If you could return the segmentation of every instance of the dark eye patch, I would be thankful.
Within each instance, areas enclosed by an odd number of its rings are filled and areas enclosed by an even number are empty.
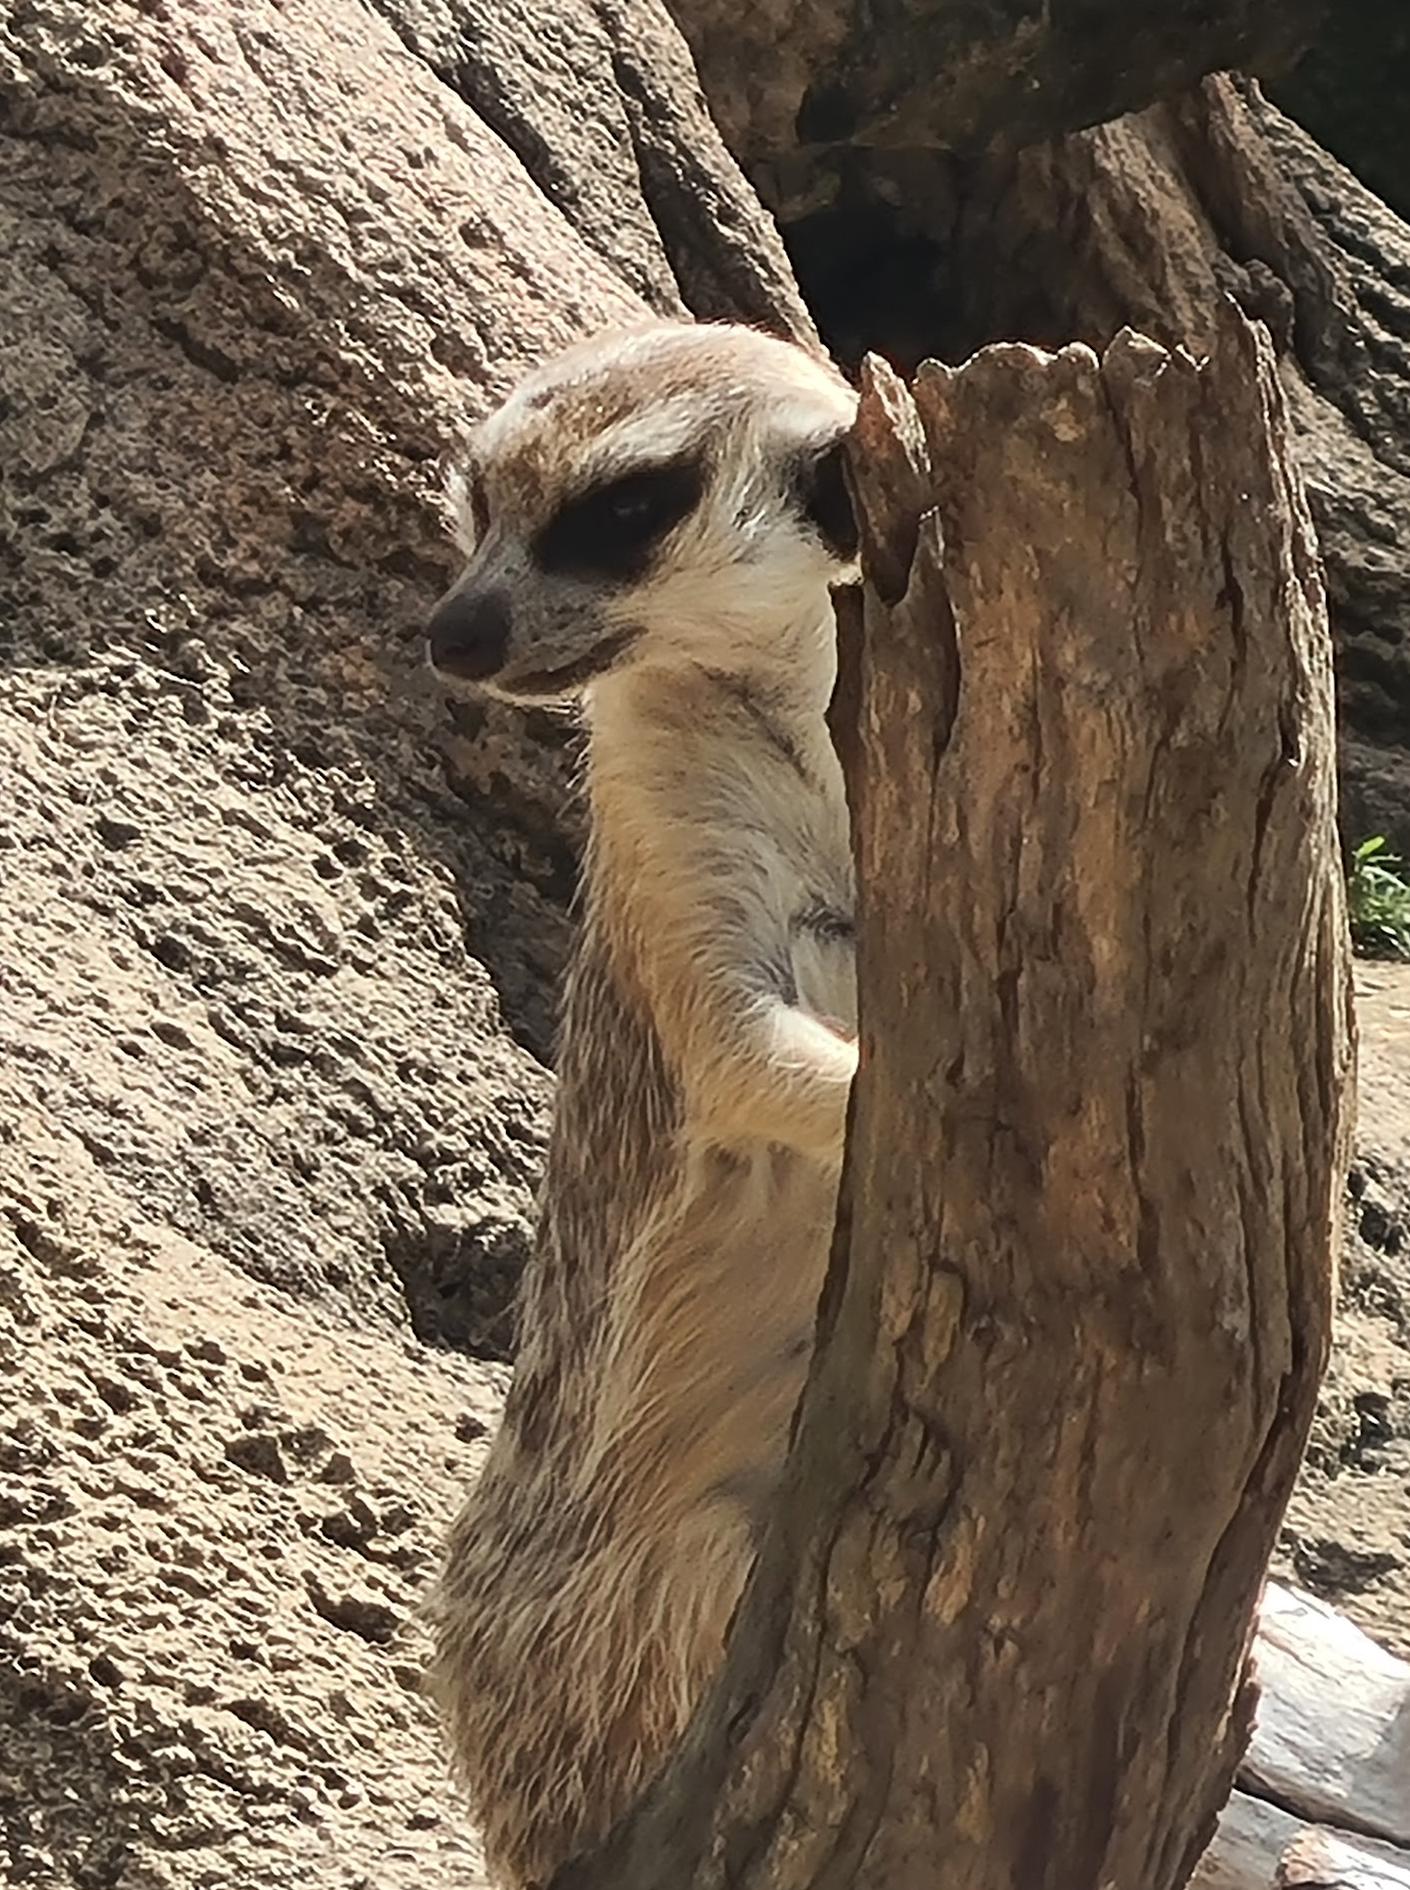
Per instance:
[[[545,572],[629,579],[644,573],[660,540],[696,507],[704,491],[705,471],[701,461],[691,459],[640,469],[605,483],[570,500],[536,536],[532,548],[535,560]]]
[[[818,533],[824,545],[839,561],[850,562],[858,552],[858,532],[845,469],[844,440],[840,438],[821,452],[808,455],[800,464],[794,478],[794,488],[805,517]]]

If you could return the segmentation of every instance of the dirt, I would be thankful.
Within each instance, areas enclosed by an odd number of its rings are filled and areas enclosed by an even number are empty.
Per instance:
[[[1410,1659],[1410,966],[1359,962],[1356,968],[1360,1035],[1359,1129],[1346,1206],[1339,1313],[1331,1359],[1304,1468],[1283,1532],[1276,1572],[1336,1604],[1384,1644]]]
[[[334,1885],[474,1884],[481,1874],[478,1847],[449,1786],[420,1683],[416,1598],[455,1496],[480,1463],[506,1372],[390,1331],[373,1332],[248,1277],[231,1260],[148,1219],[106,1184],[79,1136],[50,1125],[11,1088],[5,1096],[6,1138],[30,1177],[24,1193],[5,1188],[0,1223],[0,1302],[6,1327],[0,1466],[0,1866],[7,1883],[133,1886],[306,1882]]]

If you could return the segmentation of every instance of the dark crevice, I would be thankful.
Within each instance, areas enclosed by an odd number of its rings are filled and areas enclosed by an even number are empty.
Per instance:
[[[958,358],[959,349],[946,354],[943,338],[953,321],[948,314],[954,303],[951,254],[936,238],[908,226],[904,213],[861,197],[852,202],[816,211],[782,228],[788,256],[825,344],[844,367],[855,370],[866,351],[877,351],[907,375],[926,357]]]
[[[171,318],[154,315],[151,322],[153,328],[176,346],[192,364],[212,374],[225,384],[234,384],[244,378],[245,370],[241,365],[219,350],[193,336],[183,324]]]
[[[1236,1780],[1236,1790],[1243,1796],[1266,1804],[1295,1818],[1301,1822],[1337,1831],[1350,1838],[1366,1838],[1385,1845],[1395,1845],[1396,1837],[1368,1821],[1362,1822],[1349,1815],[1344,1808],[1333,1808],[1320,1798],[1315,1808],[1302,1804],[1291,1794],[1281,1792],[1267,1781],[1252,1777],[1242,1770]]]

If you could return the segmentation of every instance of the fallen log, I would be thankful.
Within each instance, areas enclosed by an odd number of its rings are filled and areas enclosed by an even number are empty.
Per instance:
[[[1387,1652],[1345,1617],[1308,1595],[1269,1584],[1261,1609],[1253,1663],[1261,1694],[1250,1745],[1240,1768],[1238,1786],[1193,1880],[1193,1890],[1315,1890],[1410,1890],[1410,1664]]]

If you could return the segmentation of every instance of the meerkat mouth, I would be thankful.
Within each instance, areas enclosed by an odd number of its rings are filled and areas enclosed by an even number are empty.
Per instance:
[[[639,640],[641,632],[631,627],[609,634],[584,655],[559,666],[544,668],[495,679],[495,687],[507,696],[540,699],[569,696],[606,672]]]

